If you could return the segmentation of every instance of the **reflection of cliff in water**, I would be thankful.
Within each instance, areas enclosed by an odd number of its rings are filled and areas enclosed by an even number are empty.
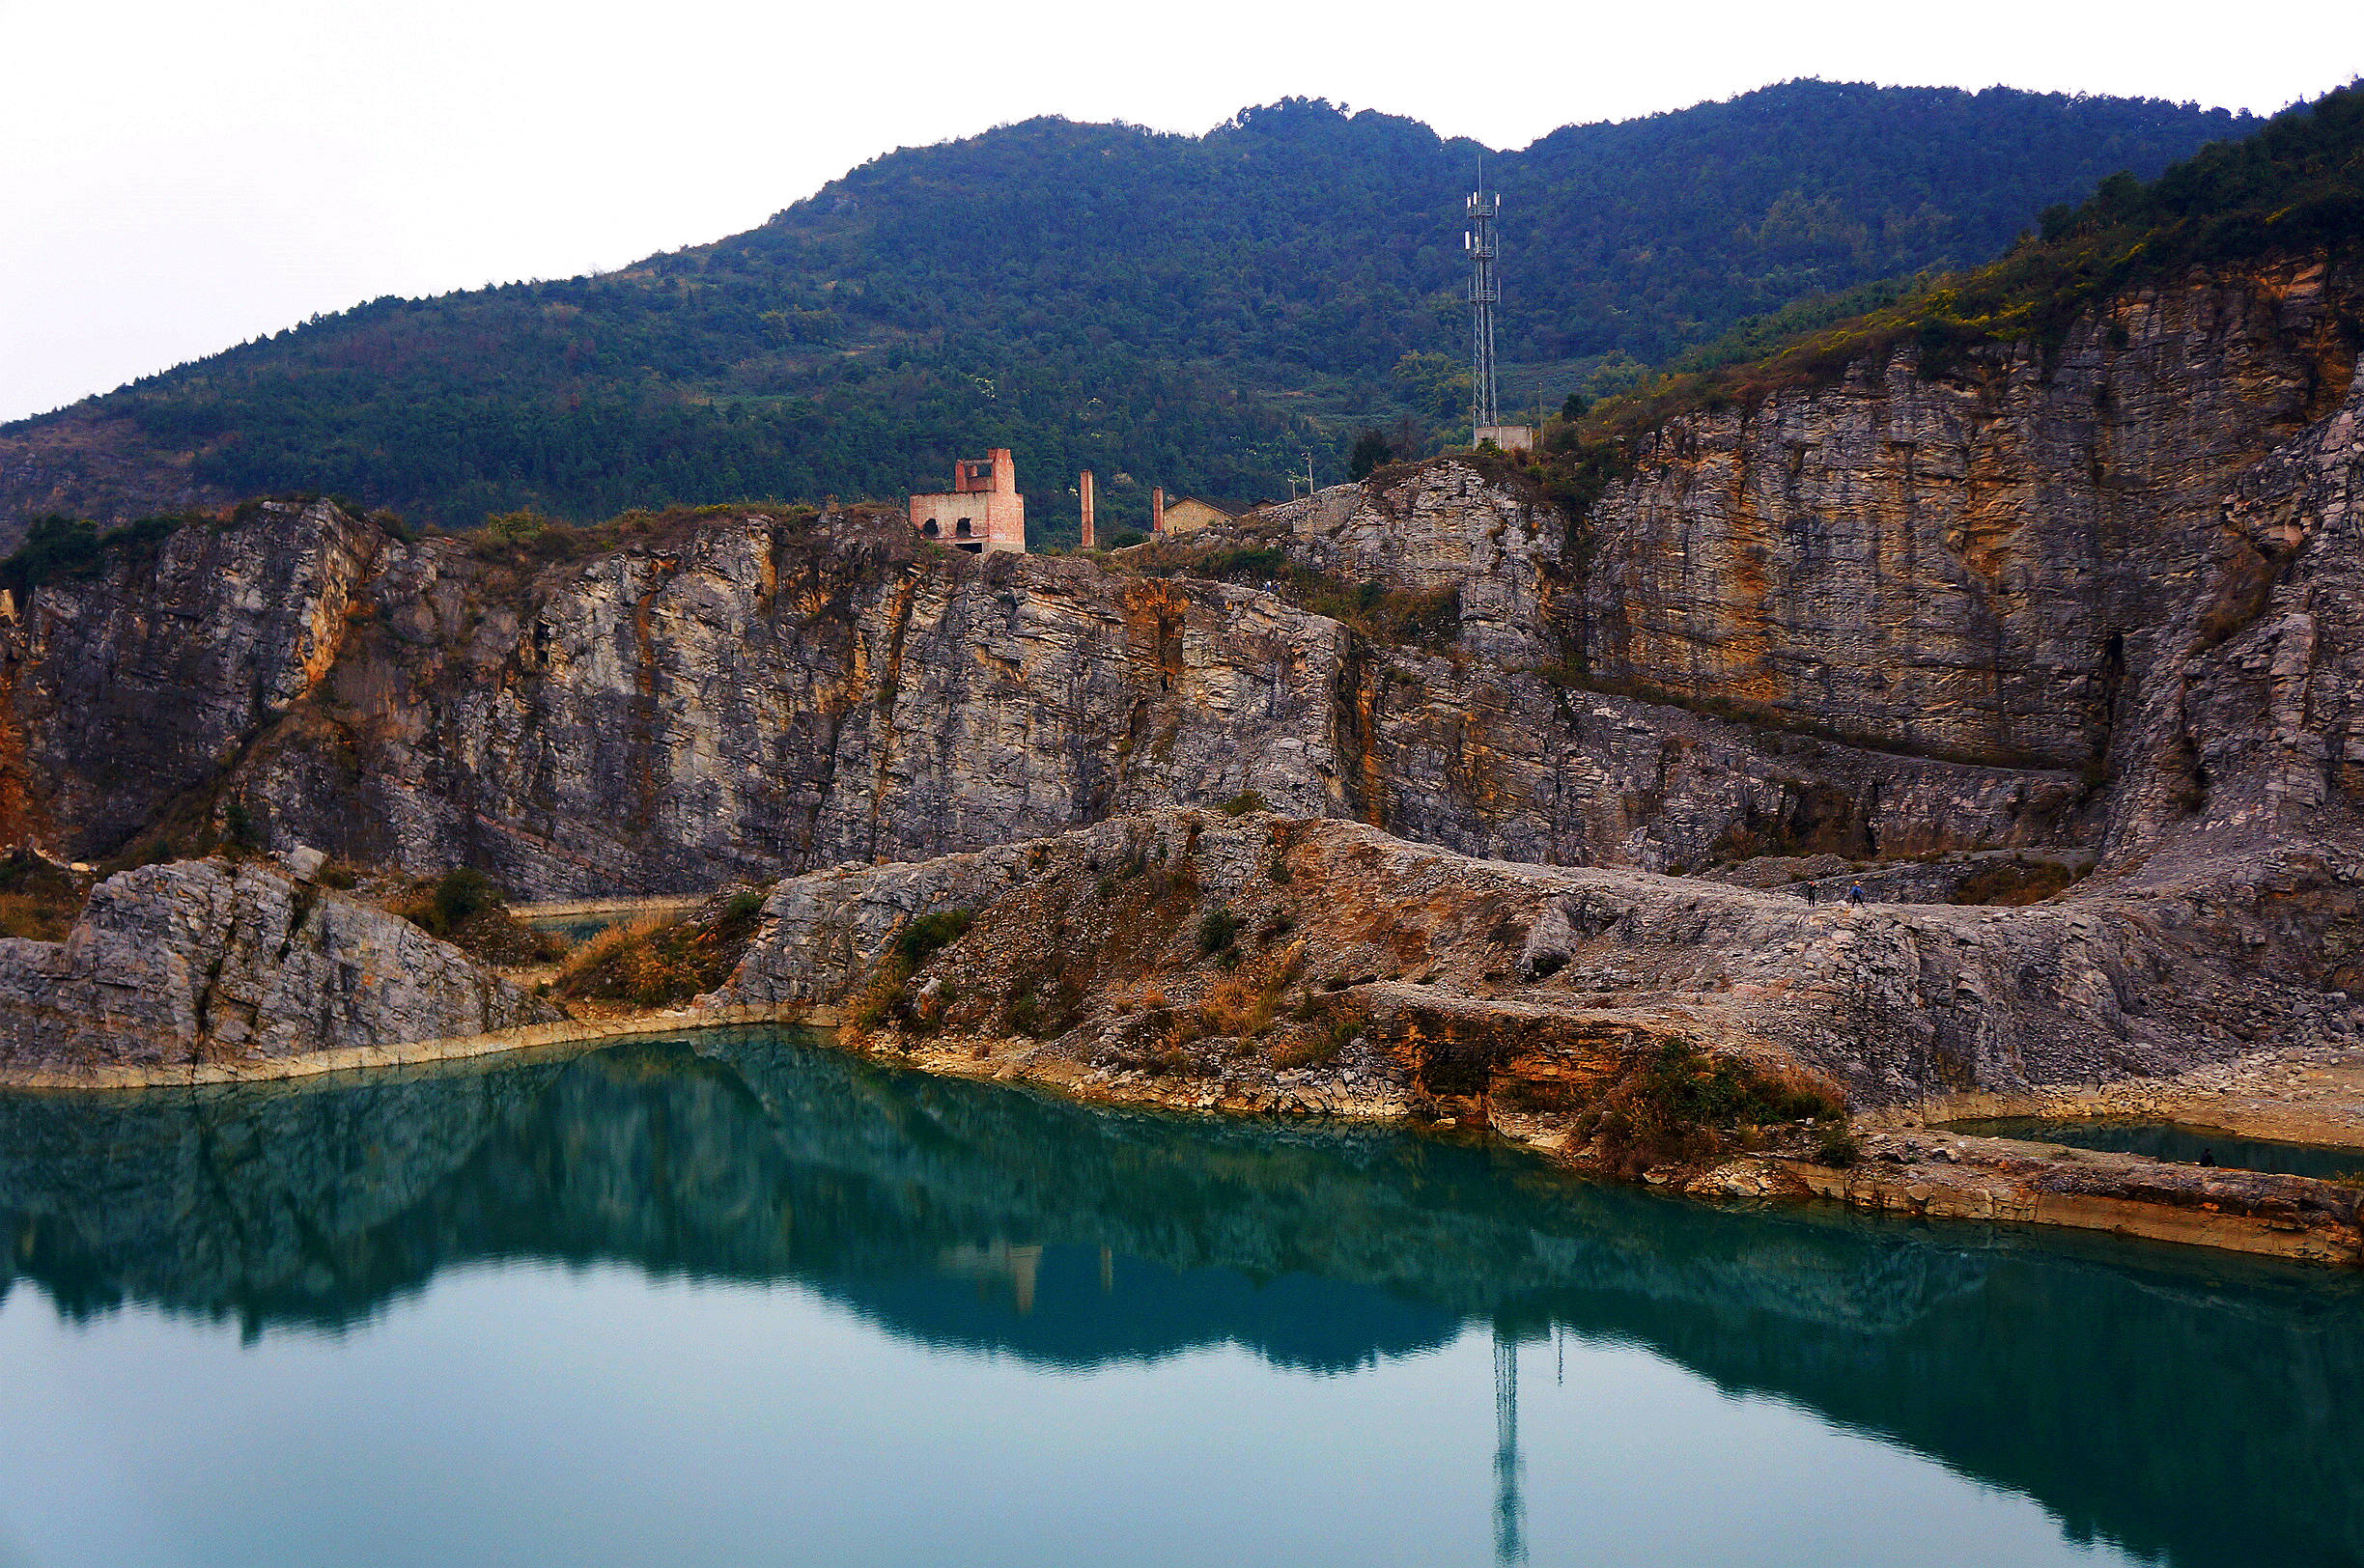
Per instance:
[[[569,1060],[350,1084],[0,1099],[0,1218],[14,1241],[0,1281],[35,1280],[73,1315],[132,1302],[239,1320],[247,1330],[352,1324],[448,1266],[477,1259],[619,1261],[666,1275],[801,1282],[905,1337],[1080,1366],[1228,1341],[1288,1365],[1331,1370],[1445,1342],[1478,1318],[1513,1336],[1565,1329],[1651,1346],[1730,1389],[1776,1393],[2038,1498],[2084,1531],[2194,1563],[2364,1561],[2364,1293],[2351,1278],[2162,1249],[1863,1221],[1824,1209],[1735,1214],[1554,1178],[1519,1156],[1394,1134],[1095,1112],[1027,1092],[915,1077],[761,1035],[707,1046],[637,1046]]]

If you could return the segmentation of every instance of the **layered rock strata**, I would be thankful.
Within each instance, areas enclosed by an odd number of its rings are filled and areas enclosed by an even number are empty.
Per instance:
[[[100,882],[65,942],[0,939],[0,1073],[68,1078],[84,1069],[262,1062],[327,1050],[464,1036],[557,1020],[563,1015],[399,917],[258,863],[207,860],[147,866]]]
[[[1082,558],[971,558],[919,546],[901,522],[854,512],[808,519],[754,515],[699,523],[586,562],[527,572],[447,538],[406,544],[320,506],[174,539],[160,567],[126,558],[98,582],[44,584],[7,639],[0,831],[95,856],[241,808],[274,838],[320,843],[353,862],[488,868],[521,896],[684,891],[822,865],[972,849],[1175,801],[1218,802],[1247,790],[1292,813],[1348,816],[1471,852],[1543,861],[1694,865],[1737,849],[1789,847],[1864,854],[2068,844],[2087,800],[2076,776],[1881,754],[1560,686],[1538,673],[1551,639],[1541,610],[1558,526],[1526,501],[1449,463],[1406,477],[1369,505],[1402,510],[1432,541],[1402,560],[1458,591],[1455,629],[1438,645],[1387,644],[1261,588],[1107,568]],[[185,580],[177,564],[202,547],[225,558]],[[1341,571],[1395,550],[1325,550]]]
[[[2164,625],[2184,601],[2217,596],[2225,571],[2253,576],[2259,566],[2227,549],[2225,506],[2242,472],[2337,408],[2354,373],[2358,285],[2352,263],[2317,259],[2191,277],[2125,293],[2076,322],[2062,342],[1992,347],[1944,358],[1909,350],[1861,360],[1834,387],[1775,393],[1758,406],[1686,415],[1637,440],[1628,470],[1588,514],[1582,614],[1570,618],[1594,674],[1692,697],[1717,696],[1863,740],[1996,761],[2038,759],[2069,770],[2108,761],[2130,697],[2183,652]]]

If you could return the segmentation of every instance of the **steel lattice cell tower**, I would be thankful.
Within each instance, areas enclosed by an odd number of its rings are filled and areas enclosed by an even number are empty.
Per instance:
[[[1499,425],[1493,311],[1500,298],[1497,264],[1499,245],[1495,225],[1500,204],[1497,196],[1483,188],[1481,172],[1478,189],[1468,197],[1465,246],[1473,263],[1468,294],[1473,308],[1472,441],[1483,439],[1479,432]]]

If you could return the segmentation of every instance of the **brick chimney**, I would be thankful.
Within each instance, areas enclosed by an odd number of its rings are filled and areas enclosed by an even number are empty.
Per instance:
[[[1080,477],[1080,497],[1081,517],[1080,546],[1087,549],[1095,546],[1095,535],[1094,476],[1091,470],[1082,470]]]
[[[1155,488],[1152,492],[1151,501],[1151,525],[1153,533],[1163,532],[1166,495],[1162,488]]]

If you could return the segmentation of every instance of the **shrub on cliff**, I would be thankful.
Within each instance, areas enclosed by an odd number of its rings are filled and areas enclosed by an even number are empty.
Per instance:
[[[896,939],[896,953],[909,970],[919,968],[938,951],[955,941],[967,933],[972,920],[971,912],[964,909],[936,910],[913,920]]]
[[[1197,925],[1197,939],[1202,954],[1213,955],[1230,948],[1244,927],[1244,922],[1226,908],[1219,907],[1204,915]]]
[[[430,882],[419,882],[388,905],[390,910],[486,963],[512,967],[554,961],[563,956],[567,948],[560,938],[536,932],[510,912],[503,891],[485,874],[472,868],[456,868]]]

